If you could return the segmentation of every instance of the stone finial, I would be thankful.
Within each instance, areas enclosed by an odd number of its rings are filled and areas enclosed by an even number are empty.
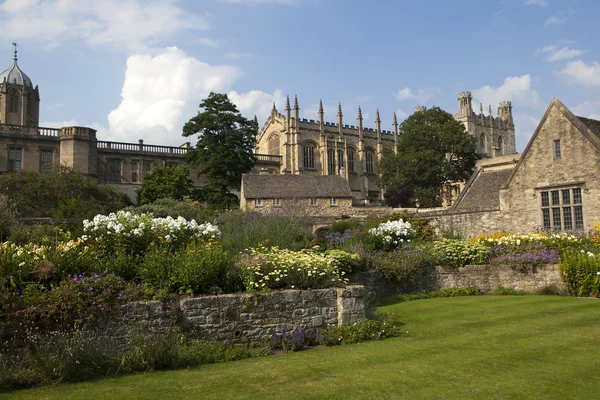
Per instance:
[[[289,95],[287,96],[286,97],[286,109],[285,107],[286,111],[287,111],[291,110],[290,103]]]
[[[489,108],[489,115],[491,118],[492,114],[492,108],[490,103]]]
[[[392,124],[393,126],[398,124],[396,112],[394,112],[393,115],[393,122]]]
[[[342,117],[343,116],[342,111],[341,103],[338,103],[338,117]]]
[[[319,114],[323,114],[324,112],[322,100],[322,98],[319,103]]]
[[[481,102],[480,103],[480,114],[483,114],[483,106]]]
[[[295,96],[294,101],[294,110],[299,110],[298,98],[296,94]]]
[[[277,111],[275,102],[273,102],[273,105],[271,113],[273,115],[277,114]]]
[[[16,42],[12,42],[12,44],[14,47],[14,55],[13,60],[16,61],[17,61],[17,44]]]
[[[382,122],[381,121],[380,118],[380,114],[378,109],[377,108],[376,115],[376,120],[374,120],[378,123]]]
[[[359,105],[358,110],[357,120],[363,121],[361,120],[363,120],[362,111],[361,113],[361,108]]]

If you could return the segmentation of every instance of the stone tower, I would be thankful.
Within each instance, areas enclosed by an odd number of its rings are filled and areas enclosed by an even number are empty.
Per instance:
[[[13,60],[13,64],[7,69],[0,73],[0,124],[16,125],[37,128],[39,125],[39,105],[40,99],[38,87],[33,85],[31,80],[19,67],[17,61],[17,44],[13,43],[15,47]]]
[[[462,92],[458,94],[459,111],[455,116],[456,119],[464,124],[466,131],[475,138],[476,142],[477,152],[484,157],[497,157],[516,153],[515,135],[515,131],[512,113],[512,106],[510,101],[504,101],[499,103],[497,116],[493,117],[491,105],[489,107],[488,115],[484,115],[482,103],[480,106],[480,110],[479,114],[474,114],[472,106],[472,97],[471,92]]]

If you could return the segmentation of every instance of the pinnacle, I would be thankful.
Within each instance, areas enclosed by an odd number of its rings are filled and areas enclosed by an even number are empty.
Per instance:
[[[286,98],[286,110],[290,110],[290,103],[289,94]]]
[[[294,109],[297,110],[299,109],[298,100],[297,94],[296,96],[295,94],[294,103]]]

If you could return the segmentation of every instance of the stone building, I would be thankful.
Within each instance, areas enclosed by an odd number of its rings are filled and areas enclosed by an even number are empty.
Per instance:
[[[560,101],[554,97],[523,153],[518,157],[505,156],[503,164],[480,165],[468,182],[452,209],[435,217],[443,227],[460,231],[466,236],[473,236],[483,233],[506,232],[525,232],[537,230],[570,231],[588,232],[594,231],[594,224],[600,222],[600,121],[576,116]]]
[[[282,174],[243,174],[240,198],[240,208],[245,211],[256,211],[265,213],[282,212],[314,218],[323,217],[339,217],[351,215],[353,211],[352,204],[352,192],[347,180],[339,176],[300,175]]]
[[[284,114],[279,113],[274,104],[271,114],[261,130],[257,138],[256,152],[281,157],[281,164],[271,164],[267,169],[273,174],[312,175],[338,175],[344,177],[349,183],[356,204],[362,204],[383,199],[383,194],[377,183],[378,175],[378,164],[385,149],[396,150],[399,132],[399,124],[394,113],[391,131],[382,130],[379,111],[376,112],[375,129],[363,127],[362,108],[358,107],[357,126],[344,124],[341,103],[338,107],[337,123],[325,122],[323,106],[320,101],[317,121],[299,118],[300,109],[296,96],[292,110],[288,96]],[[472,110],[472,97],[470,92],[459,93],[459,113],[454,117],[459,121],[463,122],[468,133],[474,136],[478,144],[477,149],[485,159],[500,157],[515,153],[515,133],[512,115],[512,106],[510,102],[501,102],[498,108],[498,116],[493,118],[490,105],[489,116],[484,116],[483,111],[477,115]],[[425,106],[416,107],[416,112],[425,111]]]

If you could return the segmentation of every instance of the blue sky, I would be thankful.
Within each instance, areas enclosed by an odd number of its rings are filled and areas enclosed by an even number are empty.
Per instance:
[[[274,101],[283,112],[286,95],[298,95],[302,117],[316,119],[318,99],[324,99],[326,120],[335,121],[338,101],[342,103],[345,124],[356,124],[357,107],[361,105],[366,125],[372,127],[376,109],[380,110],[383,128],[390,129],[393,111],[403,120],[418,105],[437,106],[456,114],[458,92],[471,90],[477,111],[482,101],[486,114],[490,103],[495,114],[499,100],[512,100],[517,134],[517,151],[522,151],[551,99],[558,96],[575,114],[600,119],[600,45],[597,40],[600,3],[592,0],[432,0],[428,1],[278,0],[5,0],[0,2],[0,69],[8,68],[12,59],[12,40],[19,43],[19,65],[41,89],[41,124],[48,126],[80,125],[95,127],[100,139],[130,142],[143,138],[148,143],[179,145],[187,139],[181,137],[181,126],[198,111],[198,104],[211,90],[228,93],[247,117],[258,115],[260,123],[265,121]]]

